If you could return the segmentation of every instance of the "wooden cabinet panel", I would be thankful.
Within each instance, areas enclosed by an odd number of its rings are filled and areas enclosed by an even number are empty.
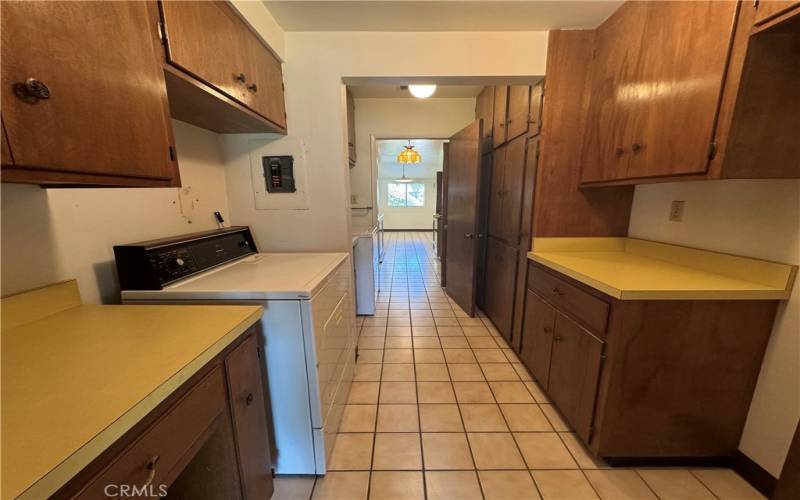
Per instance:
[[[530,86],[526,85],[510,85],[508,92],[507,133],[506,140],[510,141],[528,131],[530,106]]]
[[[11,151],[9,146],[7,142],[6,133],[4,123],[0,128],[0,136],[1,146],[0,150],[2,157],[2,165],[13,165],[13,159]]]
[[[556,315],[547,392],[562,414],[566,418],[578,435],[588,442],[590,439],[604,343],[562,314]]]
[[[167,56],[169,63],[242,104],[276,125],[277,131],[285,131],[286,123],[281,63],[240,18],[227,2],[215,1],[164,1],[160,4],[167,35]]]
[[[493,136],[494,99],[495,90],[494,86],[485,86],[476,98],[476,108],[475,119],[483,119],[483,125],[482,142],[485,151],[490,151],[493,146],[492,140]]]
[[[260,359],[255,335],[250,335],[226,359],[226,365],[234,427],[239,451],[240,475],[246,499],[262,499],[271,497],[273,488],[268,428]]]
[[[508,97],[508,86],[499,85],[494,87],[493,127],[492,135],[493,147],[498,147],[506,142],[507,133],[506,128]]]
[[[505,148],[505,155],[503,181],[503,195],[502,200],[503,206],[502,229],[501,233],[504,240],[513,246],[519,244],[520,232],[520,222],[525,171],[527,137],[521,136],[509,142]]]
[[[756,8],[755,23],[757,26],[795,7],[800,6],[800,2],[793,0],[788,1],[782,0],[760,0],[754,3]]]
[[[2,114],[8,142],[14,154],[15,170],[3,180],[47,183],[49,171],[63,183],[80,182],[80,175],[87,175],[91,184],[119,184],[112,176],[138,179],[121,182],[134,185],[178,185],[179,179],[171,129],[158,32],[158,14],[156,5],[148,2],[53,2],[4,2],[2,19],[2,88]],[[36,97],[36,81],[43,83],[49,91]],[[31,171],[29,179],[23,171]]]
[[[737,7],[736,2],[694,1],[690,2],[646,2],[647,9],[635,96],[638,104],[632,109],[636,122],[630,142],[622,146],[631,148],[632,156],[625,178],[637,178],[706,172],[710,157],[709,148],[714,139],[716,119],[727,64]]]
[[[504,188],[504,179],[506,152],[507,147],[500,147],[492,153],[491,171],[489,193],[489,205],[488,234],[496,238],[504,238],[503,228],[504,224],[503,220],[504,214],[503,208]]]
[[[550,302],[569,311],[571,315],[591,329],[602,335],[606,330],[609,313],[609,304],[572,285],[535,265],[531,265],[528,277],[528,286]]]
[[[487,246],[485,286],[485,300],[486,313],[497,328],[506,339],[510,338],[514,299],[517,250],[490,236]]]
[[[589,84],[584,90],[588,104],[580,170],[582,182],[589,182],[625,178],[631,156],[631,133],[637,125],[633,122],[636,108],[635,89],[638,81],[636,76],[641,64],[642,41],[647,2],[626,2],[596,30]]]
[[[530,370],[532,374],[543,388],[547,389],[549,382],[550,363],[556,316],[556,310],[545,302],[529,289],[526,293],[524,323],[520,351],[521,359]]]
[[[528,136],[531,137],[538,135],[541,129],[541,120],[544,97],[544,82],[539,83],[531,88],[529,111],[529,118]]]

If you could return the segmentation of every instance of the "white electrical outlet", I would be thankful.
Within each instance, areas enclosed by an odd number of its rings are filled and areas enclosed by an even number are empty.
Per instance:
[[[350,200],[352,205],[356,205],[357,203],[357,195],[353,194],[352,196],[351,194],[351,198]]]
[[[669,221],[677,222],[681,222],[683,218],[684,207],[685,205],[685,201],[678,200],[674,200],[671,204],[669,215]]]

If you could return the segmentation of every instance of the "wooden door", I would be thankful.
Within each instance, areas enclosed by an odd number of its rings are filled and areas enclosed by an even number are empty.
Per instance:
[[[795,0],[760,0],[755,3],[756,10],[755,23],[757,25],[761,24],[795,7],[800,6],[800,3]]]
[[[477,236],[479,228],[479,195],[481,188],[481,145],[482,129],[480,120],[476,120],[450,138],[448,154],[447,188],[446,289],[449,296],[470,316],[474,316],[477,289],[476,284],[479,249],[479,240]]]
[[[494,86],[485,86],[476,98],[476,106],[475,119],[483,119],[483,142],[482,146],[485,151],[491,150],[493,146],[492,142],[493,130],[494,102],[494,96],[495,90]]]
[[[246,86],[253,84],[255,76],[247,59],[250,54],[247,27],[227,2],[217,1],[161,1],[160,5],[167,33],[167,56],[170,63],[206,83],[223,92],[246,106],[250,105],[250,92]]]
[[[503,239],[513,246],[519,244],[520,230],[520,222],[522,206],[522,199],[524,183],[527,139],[525,136],[520,136],[505,145],[505,153],[503,187],[503,203],[502,232]]]
[[[447,261],[447,241],[448,229],[447,225],[448,215],[448,206],[447,208],[448,196],[449,152],[450,143],[446,142],[443,145],[443,159],[442,182],[442,188],[443,192],[442,199],[442,210],[439,222],[442,238],[439,250],[441,287],[446,287]]]
[[[494,87],[493,127],[492,134],[492,145],[496,148],[506,142],[506,124],[507,116],[508,94],[508,86],[499,85]]]
[[[551,356],[548,389],[549,395],[562,414],[567,419],[574,429],[587,443],[590,439],[604,343],[585,330],[576,323],[559,312],[556,317]]]
[[[626,2],[596,30],[589,82],[584,90],[588,104],[584,131],[581,165],[581,182],[591,182],[621,179],[626,177],[631,156],[629,132],[635,125],[632,121],[634,117],[635,100],[631,92],[636,84],[634,75],[638,74],[641,63],[640,55],[647,2]]]
[[[355,165],[357,160],[355,140],[356,135],[355,126],[355,110],[354,99],[349,90],[346,91],[347,117],[347,129],[349,162],[351,166]]]
[[[538,135],[541,129],[541,120],[544,96],[544,83],[543,81],[531,88],[529,114],[529,119],[528,136],[531,137]]]
[[[520,358],[543,388],[547,390],[549,383],[550,364],[556,313],[555,309],[531,291],[527,289],[526,294],[524,319],[520,349]]]
[[[484,300],[487,314],[495,326],[506,339],[510,341],[510,337],[513,315],[517,250],[501,241],[489,236],[487,246],[485,288],[485,295]]]
[[[737,3],[707,0],[683,2],[645,2],[647,11],[642,42],[641,69],[635,85],[636,104],[633,111],[638,118],[630,139],[623,147],[629,147],[633,155],[625,178],[637,178],[706,172],[710,157],[709,149],[715,135],[715,125],[737,10]]]
[[[262,378],[261,360],[258,351],[256,336],[251,335],[226,358],[226,366],[234,426],[239,453],[240,475],[246,499],[259,499],[270,498],[273,491],[268,425]]]
[[[510,85],[508,92],[507,133],[506,140],[509,141],[527,132],[529,124],[530,100],[531,88],[527,85]]]
[[[506,151],[507,146],[501,146],[489,155],[491,158],[489,198],[488,201],[489,204],[488,209],[489,214],[488,221],[488,235],[498,238],[504,238],[504,224],[503,219],[504,215],[503,202],[505,186],[504,183],[504,178]]]
[[[286,120],[282,68],[280,60],[271,52],[251,30],[242,23],[242,34],[245,44],[245,52],[248,56],[246,60],[246,74],[251,75],[245,87],[248,91],[247,98],[247,104],[250,108],[282,128],[286,130]],[[353,139],[353,148],[356,143]]]
[[[2,2],[2,119],[17,170],[58,172],[63,181],[66,173],[153,179],[178,182],[177,164],[172,146],[172,135],[158,32],[158,13],[155,5],[147,2],[16,2]],[[49,98],[37,98],[25,90],[25,82],[36,79],[49,89]],[[93,183],[104,183],[94,176]]]

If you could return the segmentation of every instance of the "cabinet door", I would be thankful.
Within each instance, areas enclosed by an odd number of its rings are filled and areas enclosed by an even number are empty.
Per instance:
[[[563,315],[558,312],[556,319],[549,374],[548,394],[561,413],[569,422],[577,433],[586,441],[590,440],[604,343]]]
[[[507,129],[506,141],[509,141],[527,132],[529,123],[530,101],[530,86],[526,85],[509,85],[508,96]]]
[[[156,5],[146,2],[20,2],[3,2],[2,11],[2,89],[2,116],[16,169],[56,172],[64,181],[66,173],[151,179],[177,180],[177,166],[172,148],[172,135],[157,25],[158,17]],[[49,89],[49,98],[35,97],[35,89],[29,88],[36,80]],[[104,183],[95,177],[94,183]],[[39,180],[46,181],[39,173]]]
[[[729,54],[737,7],[735,2],[708,1],[684,2],[645,2],[647,11],[642,42],[641,65],[638,79],[634,84],[636,105],[633,111],[638,116],[630,142],[623,146],[631,150],[632,158],[626,175],[629,179],[705,172],[709,161],[709,146],[714,139],[716,118]]]
[[[485,295],[486,313],[503,336],[508,340],[510,336],[512,319],[517,250],[490,236],[487,247],[486,286]]]
[[[268,423],[262,383],[262,369],[255,335],[251,335],[226,358],[226,367],[232,411],[240,464],[241,479],[246,499],[257,499],[270,498],[273,491]]]
[[[532,137],[538,135],[541,129],[541,119],[544,94],[544,81],[531,88],[529,115],[528,137]]]
[[[246,86],[252,84],[255,77],[247,60],[249,54],[248,28],[227,3],[219,1],[162,1],[160,4],[167,32],[167,55],[170,63],[230,96],[245,105],[250,105],[250,93]]]
[[[544,389],[548,389],[549,381],[550,363],[556,314],[556,310],[531,291],[527,289],[526,294],[524,319],[520,355],[521,359]]]
[[[495,148],[506,142],[506,129],[508,94],[508,86],[503,86],[499,85],[495,87],[494,98],[493,121],[492,141]]]
[[[629,133],[634,126],[634,82],[640,63],[641,41],[645,16],[646,2],[626,2],[596,30],[595,47],[588,84],[586,90],[588,105],[582,151],[581,172],[581,182],[593,182],[625,178],[631,156]]]
[[[494,96],[495,90],[494,86],[485,86],[476,98],[476,119],[483,119],[483,130],[482,134],[484,149],[489,152],[492,148],[494,105]]]
[[[522,206],[522,198],[524,183],[527,137],[521,136],[506,144],[505,151],[503,187],[502,238],[515,247],[519,242],[520,230],[520,221]]]
[[[346,93],[347,115],[348,137],[348,150],[349,162],[351,166],[355,166],[357,159],[356,155],[355,138],[356,134],[355,129],[355,121],[354,98],[348,90]]]
[[[788,1],[782,0],[762,0],[755,2],[756,11],[755,24],[758,25],[789,10],[794,7],[800,6],[800,2],[793,0]]]
[[[241,22],[242,36],[246,45],[247,56],[245,74],[250,76],[245,86],[248,92],[246,103],[250,108],[282,128],[286,129],[286,120],[282,68],[281,63],[267,48],[256,35]]]
[[[495,150],[492,155],[491,174],[490,181],[489,212],[488,234],[497,238],[504,238],[504,224],[503,220],[504,214],[503,203],[505,186],[504,185],[504,176],[506,153],[506,147],[502,147]]]
[[[9,146],[7,142],[6,133],[4,124],[0,128],[0,137],[1,145],[2,165],[13,165],[13,159],[11,151]]]

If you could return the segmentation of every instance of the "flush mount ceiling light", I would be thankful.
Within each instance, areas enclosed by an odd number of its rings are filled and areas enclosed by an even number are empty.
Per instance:
[[[403,174],[401,179],[395,179],[395,182],[402,183],[409,183],[413,181],[413,179],[407,178],[405,174],[405,164],[419,164],[422,160],[422,156],[414,148],[410,140],[409,140],[403,151],[400,152],[397,157],[397,162],[401,164],[403,168]]]
[[[437,87],[436,85],[409,85],[408,88],[412,95],[418,98],[427,98],[433,95]]]

